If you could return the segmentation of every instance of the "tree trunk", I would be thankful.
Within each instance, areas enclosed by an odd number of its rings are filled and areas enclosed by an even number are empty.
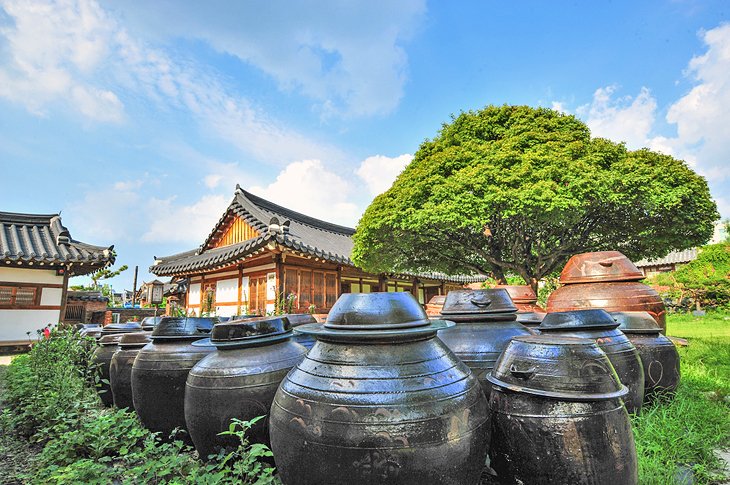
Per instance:
[[[536,296],[538,293],[538,285],[539,281],[537,278],[533,277],[531,277],[528,283],[530,287],[531,287],[535,294]]]

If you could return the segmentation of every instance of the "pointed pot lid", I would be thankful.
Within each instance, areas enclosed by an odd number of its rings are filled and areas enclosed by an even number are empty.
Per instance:
[[[141,330],[141,326],[139,322],[126,322],[124,323],[115,323],[104,326],[101,331],[101,335],[119,334],[124,333],[135,332]]]
[[[163,340],[190,340],[199,339],[208,336],[208,332],[205,331],[206,321],[210,322],[210,328],[212,328],[212,319],[188,317],[163,317],[151,334],[152,341]],[[201,323],[203,329],[201,330]]]
[[[101,337],[98,342],[100,346],[116,346],[118,343],[122,335],[120,334],[108,334]]]
[[[513,303],[537,303],[537,296],[530,285],[497,285],[495,289],[502,289],[506,290]]]
[[[453,326],[453,322],[448,322],[441,320],[430,320],[419,303],[410,293],[405,292],[391,293],[380,292],[376,293],[343,293],[330,311],[324,324],[313,323],[295,327],[295,332],[317,336],[359,339],[391,337],[434,333],[441,329]]]
[[[161,316],[157,316],[159,317],[146,317],[142,320],[141,324],[141,328],[144,330],[150,331],[154,329],[154,328],[159,322],[163,317]]]
[[[575,338],[550,335],[538,335],[536,336],[519,336],[512,339],[495,364],[494,370],[486,377],[493,384],[505,390],[548,398],[573,401],[592,401],[618,398],[626,395],[629,391],[620,381],[607,356],[592,339]]]
[[[619,325],[618,329],[627,334],[657,334],[661,332],[661,329],[649,312],[610,312],[611,315]]]
[[[127,333],[122,335],[119,341],[119,346],[125,348],[141,347],[144,346],[151,341],[150,334],[149,332],[135,332],[133,333]]]
[[[578,330],[602,328],[616,329],[619,324],[613,319],[609,313],[601,309],[590,309],[588,310],[579,310],[548,313],[537,328],[541,332],[572,330]]]
[[[213,329],[210,338],[194,342],[193,345],[199,346],[215,345],[218,349],[235,348],[241,348],[255,346],[260,346],[291,338],[293,334],[291,325],[287,317],[277,316],[262,318],[230,321],[216,324]]]
[[[644,279],[643,273],[624,255],[617,251],[602,251],[577,254],[571,257],[562,271],[559,281],[564,284],[600,282],[638,281]]]
[[[512,302],[506,290],[502,289],[482,289],[478,290],[453,290],[448,293],[443,307],[441,311],[441,316],[449,320],[462,321],[495,320],[515,320],[517,309]]]

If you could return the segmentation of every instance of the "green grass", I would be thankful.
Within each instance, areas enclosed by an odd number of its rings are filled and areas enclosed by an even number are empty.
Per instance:
[[[703,317],[694,317],[690,315],[671,315],[668,319],[668,335],[688,339],[689,345],[680,349],[682,379],[675,398],[670,402],[661,402],[644,408],[641,416],[634,419],[634,429],[639,461],[641,484],[664,484],[679,483],[678,466],[690,471],[697,483],[718,483],[723,480],[719,472],[721,465],[714,454],[713,450],[730,448],[730,313],[713,313]]]

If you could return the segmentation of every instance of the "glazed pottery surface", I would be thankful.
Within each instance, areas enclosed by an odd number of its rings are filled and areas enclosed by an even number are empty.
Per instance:
[[[114,405],[118,408],[127,408],[133,411],[133,402],[131,384],[131,374],[134,361],[140,349],[150,342],[150,336],[149,332],[125,333],[120,338],[119,343],[112,357],[110,364],[110,382]]]
[[[282,481],[288,485],[331,484],[355,485],[377,483],[475,485],[485,463],[488,433],[486,400],[478,382],[471,372],[436,336],[436,331],[453,324],[429,319],[417,301],[408,293],[343,294],[333,308],[326,323],[300,326],[296,330],[314,335],[317,341],[302,362],[293,368],[281,384],[272,405],[270,426],[271,444]]]
[[[113,398],[110,383],[110,364],[121,335],[108,334],[101,337],[98,347],[94,351],[91,358],[92,364],[98,365],[100,380],[97,385],[97,389],[102,402],[106,406],[113,406]]]

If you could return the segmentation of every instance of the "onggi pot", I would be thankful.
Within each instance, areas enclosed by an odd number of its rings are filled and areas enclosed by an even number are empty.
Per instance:
[[[163,438],[167,438],[176,427],[185,428],[184,400],[186,379],[189,372],[202,358],[216,349],[212,346],[194,347],[191,342],[210,336],[199,331],[197,327],[198,319],[165,317],[160,321],[151,335],[151,342],[140,350],[133,364],[131,377],[133,402],[136,411],[143,425],[152,431],[160,432]]]
[[[499,356],[512,338],[521,335],[531,335],[531,331],[516,321],[516,309],[505,289],[483,289],[479,290],[455,290],[448,293],[440,317],[455,322],[455,326],[439,332],[439,337],[472,371],[482,385],[488,399],[491,386],[487,378]]]
[[[492,439],[490,447],[490,465],[499,483],[536,484],[548,483],[629,485],[638,483],[637,457],[629,416],[622,402],[628,391],[621,383],[607,356],[593,340],[550,335],[520,336],[513,339],[503,353],[489,377],[493,387],[490,400]]]
[[[547,312],[554,312],[600,308],[609,311],[645,311],[650,313],[664,332],[666,328],[666,309],[661,297],[653,288],[640,282],[644,277],[642,273],[628,258],[618,251],[603,251],[575,255],[570,259],[561,273],[560,281],[563,285],[550,295],[547,302]]]
[[[611,312],[612,317],[619,323],[619,329],[626,335],[636,348],[643,363],[645,387],[645,402],[649,402],[658,396],[671,396],[675,392],[680,380],[680,358],[674,343],[668,338],[661,334],[661,330],[651,316],[645,312]]]
[[[199,454],[203,459],[223,449],[236,447],[240,443],[237,437],[219,436],[221,432],[228,430],[233,418],[247,421],[260,416],[268,416],[250,429],[247,436],[251,442],[269,444],[268,414],[278,386],[289,370],[302,360],[307,351],[303,346],[292,341],[293,332],[287,317],[274,317],[254,320],[219,323],[213,329],[210,339],[194,342],[192,346],[215,346],[216,351],[209,354],[194,366],[187,377],[185,396],[185,417],[188,431]]]
[[[605,310],[580,310],[564,312],[548,313],[538,328],[540,334],[553,334],[592,339],[605,352],[609,360],[615,369],[622,384],[626,385],[629,391],[624,400],[629,413],[640,413],[644,394],[644,370],[637,350],[628,338],[618,328],[619,324]]]
[[[436,332],[454,323],[429,319],[417,301],[408,293],[342,294],[331,311],[325,324],[311,324],[297,327],[296,331],[312,335],[318,340],[301,363],[294,367],[281,384],[272,404],[270,422],[271,443],[280,477],[286,485],[335,484],[448,484],[473,485],[478,482],[485,460],[488,440],[486,400],[478,382],[469,369],[436,336]]]
[[[121,409],[124,408],[133,409],[133,402],[131,384],[131,374],[134,361],[141,348],[142,348],[150,342],[150,334],[147,332],[136,332],[121,335],[118,346],[112,357],[110,364],[110,376],[111,392],[113,396],[113,402],[116,407]]]
[[[110,364],[113,355],[117,347],[121,334],[103,335],[97,347],[94,351],[91,358],[91,362],[98,365],[100,381],[97,385],[97,390],[104,406],[113,406],[113,398],[110,383]]]

